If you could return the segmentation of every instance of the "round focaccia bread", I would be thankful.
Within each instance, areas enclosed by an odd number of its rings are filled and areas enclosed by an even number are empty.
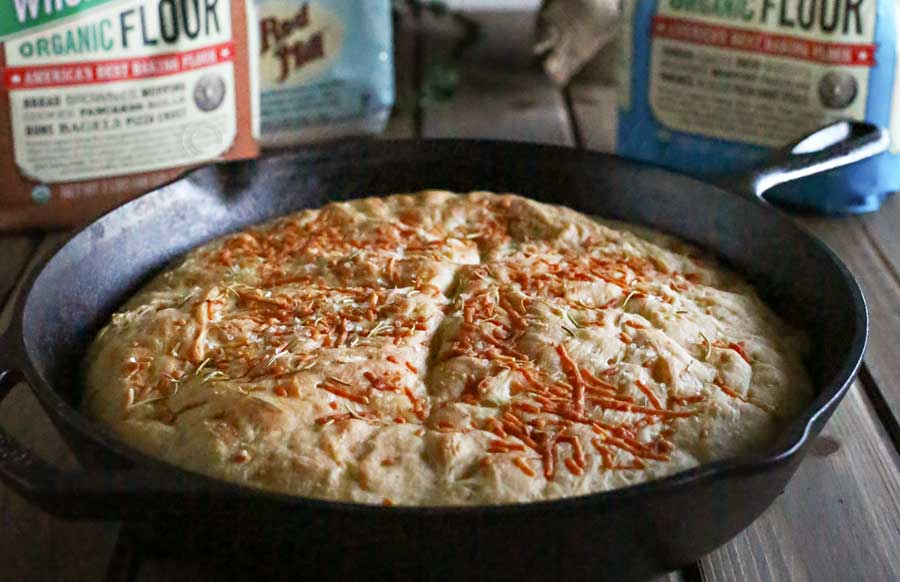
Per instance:
[[[813,390],[802,366],[803,336],[778,319],[743,280],[694,248],[663,235],[625,225],[599,222],[573,211],[509,194],[428,192],[334,203],[232,234],[194,250],[128,301],[97,336],[86,361],[85,411],[135,448],[190,470],[248,485],[304,496],[369,503],[428,505],[524,502],[606,490],[661,477],[712,460],[740,455],[767,445],[783,423],[808,403]]]

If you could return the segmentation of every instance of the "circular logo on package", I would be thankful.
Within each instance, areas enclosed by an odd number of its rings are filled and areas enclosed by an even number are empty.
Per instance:
[[[207,156],[216,155],[219,151],[224,140],[223,134],[219,128],[213,124],[197,123],[186,127],[182,135],[182,142],[186,152],[192,156]]]
[[[836,71],[832,71],[823,76],[820,81],[818,88],[819,98],[823,106],[829,109],[842,109],[850,105],[856,97],[858,92],[857,80],[849,73]]]
[[[219,75],[213,74],[208,74],[203,76],[196,82],[193,93],[194,100],[196,105],[201,111],[208,112],[212,111],[218,108],[224,100],[226,89],[225,81]]]
[[[50,187],[44,184],[41,184],[34,187],[31,192],[31,197],[34,202],[39,205],[43,205],[49,202],[51,197],[51,191]]]

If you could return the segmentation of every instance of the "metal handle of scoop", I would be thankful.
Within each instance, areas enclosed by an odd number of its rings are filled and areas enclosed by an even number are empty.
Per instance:
[[[734,192],[758,201],[764,201],[764,195],[766,191],[780,184],[857,162],[887,151],[890,145],[890,137],[886,130],[870,123],[854,121],[839,121],[818,130],[791,145],[776,151],[766,163],[745,173],[724,177],[718,180],[719,185]]]

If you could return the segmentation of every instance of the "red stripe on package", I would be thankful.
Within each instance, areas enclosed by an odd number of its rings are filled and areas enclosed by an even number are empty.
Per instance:
[[[76,64],[45,65],[30,67],[14,67],[6,69],[4,76],[5,87],[10,90],[81,85],[161,77],[232,61],[235,53],[233,41],[187,52],[173,53],[143,57],[89,62]]]
[[[780,35],[732,27],[702,23],[690,20],[655,15],[652,26],[652,36],[706,46],[710,46],[828,64],[873,67],[875,63],[875,45],[815,41],[788,35]]]

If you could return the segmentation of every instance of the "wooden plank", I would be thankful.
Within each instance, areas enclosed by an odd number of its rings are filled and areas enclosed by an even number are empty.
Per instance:
[[[900,562],[900,458],[891,446],[858,382],[850,392],[831,420],[783,494],[763,516],[730,543],[701,560],[702,579],[709,582],[742,580],[746,582],[790,580],[794,582],[829,580],[870,582],[896,580],[897,566]]]
[[[841,219],[813,217],[804,217],[798,221],[821,238],[843,259],[858,280],[867,300],[870,318],[870,337],[865,359],[865,367],[876,385],[867,387],[878,392],[873,395],[878,401],[883,399],[886,409],[881,416],[891,431],[893,438],[897,438],[897,420],[900,416],[900,368],[897,364],[896,341],[900,334],[900,280],[891,270],[890,261],[900,259],[893,256],[897,235],[892,239],[881,223],[883,219],[874,216],[863,219],[851,217]],[[891,219],[894,212],[900,218],[900,205],[893,201],[886,209],[885,219]],[[879,227],[873,239],[869,236],[863,224],[867,222],[879,222]],[[883,241],[885,249],[878,249],[873,244],[873,240]]]
[[[617,127],[616,113],[616,92],[613,86],[579,83],[575,83],[568,90],[574,118],[577,119],[578,133],[581,141],[580,145],[588,149],[603,152],[614,152]]]
[[[431,104],[422,112],[422,137],[486,138],[572,145],[573,139],[562,95],[544,75],[532,59],[530,47],[535,15],[521,12],[479,12],[467,14],[480,28],[477,42],[463,52],[458,65],[460,80],[456,92],[448,102]],[[427,27],[423,58],[425,71],[437,63],[449,61],[454,43],[459,40],[461,30],[446,18],[425,17],[423,21]]]
[[[416,47],[417,37],[416,19],[414,15],[405,4],[399,3],[397,9],[396,16],[394,20],[394,38],[395,80],[396,102],[387,127],[382,137],[389,139],[414,138],[416,131],[416,116],[418,107],[416,86],[417,72],[417,51]]]
[[[900,484],[897,454],[858,383],[815,444],[814,453],[805,460],[784,493],[766,513],[733,541],[702,560],[700,570],[704,580],[717,581],[889,580],[892,570],[900,561]],[[900,299],[889,283],[881,278],[867,277],[862,281],[868,292],[873,320],[872,346],[867,362],[886,362],[891,344],[887,339],[898,334],[897,319],[900,315]],[[594,135],[609,131],[614,117],[614,102],[604,96],[604,89],[573,88],[571,92],[574,116],[584,143],[606,148],[610,145],[610,135]],[[808,218],[800,221],[828,241],[858,271],[877,274],[877,255],[852,222]],[[592,99],[578,98],[585,95],[600,95]]]
[[[3,258],[4,268],[0,273],[0,330],[5,329],[17,286],[23,277],[37,263],[51,254],[59,244],[69,236],[69,231],[58,231],[48,234],[28,233],[4,235],[0,236],[0,254]]]
[[[0,580],[35,582],[66,580],[102,580],[118,528],[116,524],[78,522],[68,522],[51,517],[8,490],[0,486]],[[0,425],[27,444],[51,463],[70,468],[77,466],[69,450],[50,423],[37,401],[26,386],[20,384],[4,401],[0,409]],[[29,258],[33,261],[47,254],[65,234],[57,234],[44,238],[39,247],[35,248],[36,236],[4,237],[0,241],[0,251],[8,268],[1,281],[0,290],[7,291],[14,281],[8,274],[15,270],[19,272]]]
[[[0,254],[3,258],[0,273],[0,305],[4,304],[8,294],[12,289],[26,263],[33,254],[40,239],[39,235],[35,233],[0,234]]]
[[[861,241],[858,236],[839,238],[827,232],[820,233],[851,264],[851,268],[861,281],[873,316],[869,349],[866,360],[866,368],[879,390],[886,407],[890,412],[892,435],[896,446],[900,449],[900,369],[894,358],[894,342],[900,335],[900,255],[900,196],[894,194],[878,212],[852,218],[852,221],[859,225],[858,232],[865,236],[866,242]],[[873,317],[876,308],[880,317]]]
[[[883,206],[880,211],[856,218],[882,264],[882,269],[876,262],[873,269],[860,269],[863,285],[878,294],[877,298],[871,293],[867,294],[870,306],[877,302],[881,310],[894,308],[890,318],[873,325],[870,348],[866,361],[866,370],[878,388],[885,407],[890,411],[890,430],[896,448],[900,451],[900,368],[891,357],[894,339],[900,335],[900,327],[897,323],[897,313],[896,304],[900,295],[900,227],[900,196],[894,194]],[[841,250],[842,255],[848,254],[848,250]],[[883,422],[886,415],[881,414]]]
[[[117,524],[85,522],[70,522],[52,517],[4,488],[0,487],[0,580],[28,582],[49,582],[61,580],[102,580],[116,538]],[[28,388],[20,384],[6,399],[0,409],[0,425],[28,445],[53,464],[71,468],[77,466],[71,454],[52,426]]]
[[[879,211],[861,216],[857,219],[862,225],[870,239],[877,248],[882,259],[890,266],[891,274],[896,281],[900,281],[900,227],[900,195],[895,194],[887,200]]]

